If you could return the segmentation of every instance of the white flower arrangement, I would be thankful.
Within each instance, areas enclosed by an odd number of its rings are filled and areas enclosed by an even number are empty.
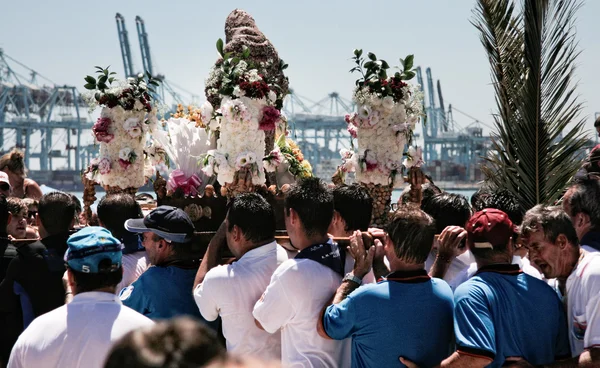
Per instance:
[[[90,106],[102,106],[100,117],[93,127],[93,133],[100,147],[99,157],[93,160],[87,173],[87,178],[105,187],[118,187],[122,189],[138,188],[144,185],[148,178],[148,174],[154,171],[150,168],[146,168],[148,161],[143,159],[146,146],[147,135],[155,130],[157,122],[156,115],[156,109],[152,105],[148,87],[142,75],[137,78],[129,78],[125,81],[116,81],[112,75],[107,69],[98,68],[99,79],[97,80],[90,76],[86,77],[86,88],[92,90]],[[149,79],[149,84],[156,85],[155,80]]]
[[[208,176],[217,175],[217,180],[223,185],[233,182],[235,172],[245,167],[252,173],[252,181],[254,185],[262,185],[266,181],[263,157],[265,153],[265,131],[272,131],[282,122],[281,109],[284,96],[279,95],[277,86],[264,79],[259,70],[260,66],[254,65],[249,59],[250,51],[245,48],[242,54],[235,57],[223,52],[223,43],[221,39],[216,44],[223,61],[212,69],[206,82],[208,99],[218,93],[221,103],[215,111],[206,103],[202,110],[202,120],[210,131],[219,131],[216,150],[209,151],[203,158],[203,172]],[[281,70],[287,68],[287,64],[281,62],[280,66]],[[210,87],[218,85],[218,91]]]
[[[398,187],[403,185],[403,181],[396,178],[402,169],[422,165],[421,151],[410,147],[407,159],[403,161],[405,146],[411,141],[416,125],[423,115],[423,96],[419,85],[408,84],[404,82],[415,76],[412,70],[412,55],[402,61],[404,70],[388,78],[386,71],[390,66],[383,60],[377,60],[374,54],[369,53],[369,62],[361,58],[362,50],[355,50],[355,61],[357,66],[350,71],[361,71],[362,77],[358,82],[352,98],[357,105],[357,112],[345,117],[351,137],[357,139],[357,152],[345,149],[340,152],[343,162],[340,168],[342,172],[356,172],[356,178],[358,182]]]

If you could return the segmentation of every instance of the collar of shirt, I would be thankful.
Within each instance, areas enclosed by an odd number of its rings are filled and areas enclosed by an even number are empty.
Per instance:
[[[72,299],[71,303],[89,303],[108,302],[112,302],[116,303],[121,304],[121,302],[118,296],[114,294],[105,292],[90,291],[92,292],[86,292],[74,295],[73,299]]]
[[[477,275],[483,272],[492,272],[501,274],[516,275],[522,273],[518,264],[506,264],[493,264],[484,266],[478,269],[478,271],[474,274]]]
[[[276,240],[271,242],[263,245],[253,249],[245,253],[237,262],[247,262],[257,258],[261,258],[262,257],[269,252],[270,252],[276,249],[277,245]]]
[[[396,271],[391,273],[380,281],[392,281],[406,283],[420,283],[429,281],[431,279],[426,270],[422,269],[423,270],[407,271]]]

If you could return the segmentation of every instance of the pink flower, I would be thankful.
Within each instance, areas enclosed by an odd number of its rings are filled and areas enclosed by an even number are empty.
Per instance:
[[[131,167],[131,162],[127,160],[119,159],[119,165],[125,170],[129,168],[130,165]]]
[[[348,124],[347,129],[347,130],[353,138],[357,138],[357,127],[352,124]]]
[[[100,160],[98,164],[98,170],[100,174],[105,175],[111,172],[111,163],[109,159],[108,158],[104,158]]]
[[[376,169],[378,165],[376,164],[378,163],[372,163],[366,162],[366,167],[367,171],[372,171]]]
[[[112,122],[110,118],[104,118],[100,117],[94,125],[92,129],[95,136],[98,141],[108,143],[114,138],[114,135],[109,133],[109,129]]]
[[[280,111],[274,107],[270,106],[266,106],[263,110],[263,116],[261,121],[259,125],[259,130],[264,130],[268,131],[275,130],[276,124],[280,117]]]

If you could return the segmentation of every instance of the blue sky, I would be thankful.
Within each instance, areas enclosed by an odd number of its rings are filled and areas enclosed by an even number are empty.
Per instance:
[[[37,0],[33,1],[3,1],[0,9],[0,45],[6,53],[60,84],[75,85],[82,88],[84,75],[93,73],[93,65],[109,65],[121,75],[123,70],[114,16],[117,11],[125,17],[136,70],[142,70],[134,16],[139,15],[145,20],[155,68],[173,82],[202,96],[204,80],[216,58],[215,41],[224,35],[224,21],[229,12],[238,6],[252,14],[261,30],[270,38],[284,60],[289,64],[288,75],[295,92],[316,102],[334,90],[349,99],[356,77],[350,74],[352,50],[356,48],[372,51],[392,64],[409,53],[415,54],[415,64],[432,68],[434,79],[440,79],[446,102],[490,125],[492,121],[490,114],[495,108],[487,61],[476,30],[469,22],[475,2],[470,0],[371,1],[335,0],[271,1],[141,1]],[[600,1],[588,1],[578,14],[577,35],[582,50],[577,76],[580,80],[579,94],[586,103],[584,112],[591,128],[594,115],[600,108],[596,103],[600,100],[600,76],[597,69],[600,52],[597,39],[598,31],[596,18],[600,11]],[[455,119],[463,126],[473,121],[455,112]]]

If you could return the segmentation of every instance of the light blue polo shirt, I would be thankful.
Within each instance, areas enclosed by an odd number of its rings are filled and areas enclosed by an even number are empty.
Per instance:
[[[399,360],[400,356],[405,357],[423,367],[431,367],[437,365],[451,353],[453,318],[453,306],[452,291],[446,282],[440,279],[431,279],[424,270],[410,272],[394,272],[385,279],[376,284],[361,286],[340,303],[328,307],[323,318],[324,329],[331,338],[338,340],[352,337],[352,367],[395,367],[402,366]]]
[[[518,265],[501,264],[483,267],[479,269],[478,273],[455,290],[455,328],[457,351],[489,359],[490,363],[489,367],[501,367],[508,357],[520,357],[537,366],[551,363],[556,360],[570,357],[570,353],[567,323],[563,306],[555,291],[544,282],[521,272]]]

